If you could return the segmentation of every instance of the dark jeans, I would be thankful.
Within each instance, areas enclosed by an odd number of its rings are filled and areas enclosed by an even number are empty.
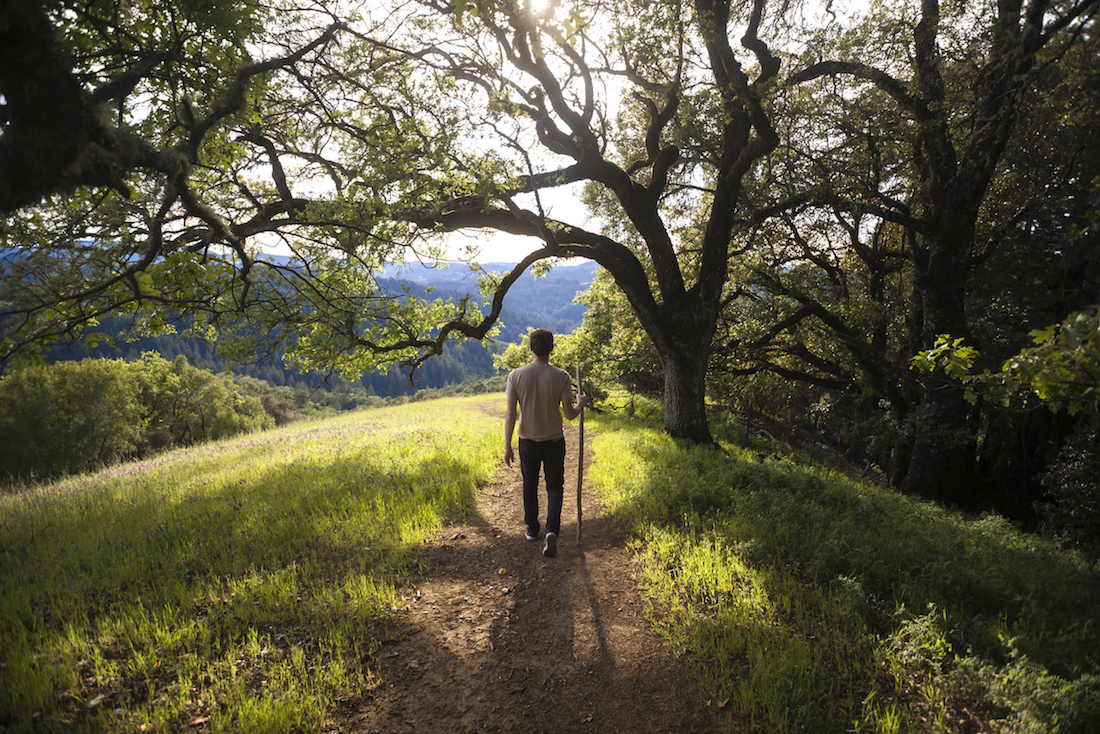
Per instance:
[[[544,471],[548,503],[546,525],[546,532],[560,534],[560,520],[563,503],[564,487],[564,461],[566,453],[566,443],[564,438],[554,441],[537,441],[520,438],[519,443],[520,466],[523,479],[523,494],[525,518],[528,533],[533,536],[537,535],[540,529],[538,488],[540,465]]]

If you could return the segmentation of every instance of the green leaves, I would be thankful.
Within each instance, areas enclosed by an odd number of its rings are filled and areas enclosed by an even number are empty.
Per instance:
[[[1071,315],[1060,324],[1031,332],[1035,346],[1022,351],[1003,365],[1002,370],[1010,384],[1028,386],[1037,396],[1057,409],[1061,405],[1072,415],[1082,411],[1088,413],[1094,421],[1100,421],[1100,313],[1096,306]]]
[[[590,22],[581,11],[578,7],[571,8],[568,16],[562,26],[567,41],[571,43],[575,40],[577,34],[586,28]]]
[[[1029,332],[1034,344],[1004,362],[999,372],[993,373],[987,370],[977,375],[969,374],[978,355],[977,350],[963,345],[963,338],[939,337],[934,348],[920,353],[913,358],[911,367],[927,373],[941,367],[947,376],[967,383],[969,399],[974,402],[979,390],[986,398],[1007,406],[1014,396],[1032,394],[1054,411],[1064,410],[1071,415],[1083,413],[1089,416],[1094,425],[1100,424],[1100,309],[1095,306],[1069,316],[1062,323]]]
[[[944,335],[937,338],[934,348],[918,354],[912,359],[912,367],[925,372],[931,372],[937,367],[941,367],[948,376],[954,379],[962,379],[968,375],[979,353],[974,347],[964,346],[964,338],[953,339],[949,336]]]

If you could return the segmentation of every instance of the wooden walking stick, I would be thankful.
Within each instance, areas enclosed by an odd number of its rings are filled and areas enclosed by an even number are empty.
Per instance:
[[[582,406],[579,417],[579,448],[577,488],[576,494],[577,510],[576,540],[579,545],[582,534],[582,492],[584,457],[584,409]],[[576,369],[576,377],[578,389],[578,396],[582,394],[581,379],[581,371],[579,362]]]

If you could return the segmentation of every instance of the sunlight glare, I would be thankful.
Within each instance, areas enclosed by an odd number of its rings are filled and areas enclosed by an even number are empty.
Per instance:
[[[556,0],[530,0],[530,12],[536,16],[547,16],[552,13],[554,8],[557,4]]]

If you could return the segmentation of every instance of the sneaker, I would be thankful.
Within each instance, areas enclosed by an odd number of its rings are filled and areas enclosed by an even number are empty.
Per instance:
[[[543,552],[543,556],[552,558],[556,556],[556,534],[552,532],[547,532],[545,538],[545,546]]]
[[[525,532],[525,537],[527,541],[534,541],[538,539],[537,533],[533,534],[529,531]]]

